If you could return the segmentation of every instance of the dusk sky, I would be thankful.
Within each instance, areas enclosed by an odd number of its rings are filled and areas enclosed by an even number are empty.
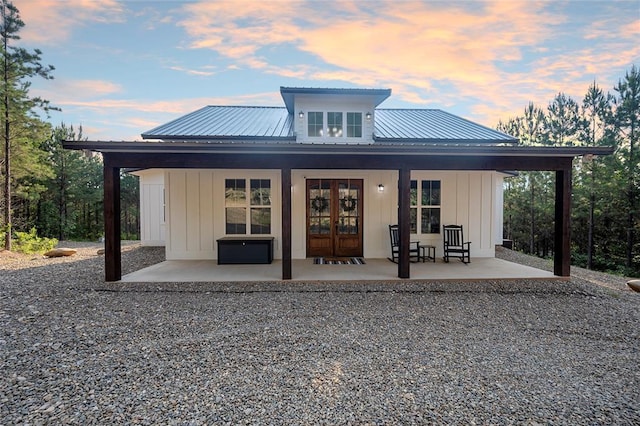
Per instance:
[[[565,1],[539,2],[520,0],[480,1],[212,1],[14,0],[26,25],[20,33],[22,47],[42,49],[42,63],[55,66],[54,81],[34,80],[31,94],[41,96],[63,110],[51,113],[50,123],[83,126],[85,136],[92,140],[137,140],[143,132],[206,105],[250,105],[283,106],[279,86],[349,88],[391,88],[392,95],[380,108],[439,108],[490,127],[522,112],[529,100],[544,108],[560,90],[581,103],[588,86],[595,81],[608,92],[632,65],[640,66],[640,1]]]

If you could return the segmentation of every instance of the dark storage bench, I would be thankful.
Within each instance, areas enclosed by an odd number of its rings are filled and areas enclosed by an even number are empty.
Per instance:
[[[273,257],[273,251],[274,237],[261,237],[239,236],[237,237],[225,237],[217,240],[218,256],[218,264],[268,264],[272,263]]]

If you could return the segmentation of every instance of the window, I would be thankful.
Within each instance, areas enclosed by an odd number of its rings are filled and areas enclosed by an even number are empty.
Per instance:
[[[251,179],[250,183],[251,229],[251,234],[270,234],[271,232],[270,226],[271,222],[271,194],[270,179]]]
[[[269,179],[249,179],[249,193],[247,194],[247,179],[225,179],[225,208],[226,234],[247,234],[247,224],[250,224],[249,234],[271,234],[271,187]]]
[[[307,133],[308,137],[353,138],[362,138],[363,132],[363,112],[336,112],[334,111],[326,112],[326,123],[324,119],[325,112],[314,112],[312,111],[307,113]],[[345,113],[346,115],[346,134],[345,131]]]
[[[343,137],[343,118],[341,112],[327,112],[328,130],[328,137]]]
[[[323,127],[324,121],[323,112],[308,112],[308,137],[323,137]]]
[[[436,180],[424,180],[420,181],[420,191],[418,191],[418,181],[412,180],[410,186],[410,197],[411,201],[410,214],[410,225],[411,233],[430,234],[440,234],[441,197],[441,182]]]
[[[362,137],[362,113],[356,112],[347,112],[347,137]]]

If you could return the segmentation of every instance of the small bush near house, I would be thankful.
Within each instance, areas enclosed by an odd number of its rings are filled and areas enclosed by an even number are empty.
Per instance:
[[[13,244],[13,250],[24,254],[43,253],[54,248],[57,244],[58,240],[54,238],[38,237],[36,228],[34,227],[28,232],[15,232],[15,238]]]

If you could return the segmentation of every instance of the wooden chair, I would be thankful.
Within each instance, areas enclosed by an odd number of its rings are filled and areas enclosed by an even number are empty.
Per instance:
[[[464,241],[463,226],[461,225],[443,225],[443,237],[444,261],[449,262],[449,257],[457,257],[465,264],[470,263],[470,246],[471,242]]]
[[[399,236],[398,225],[389,225],[390,238],[391,248],[392,257],[388,259],[395,263],[398,263],[399,253]],[[422,256],[419,243],[418,241],[410,241],[410,247],[409,254],[410,258],[415,258],[415,261],[419,261]]]

